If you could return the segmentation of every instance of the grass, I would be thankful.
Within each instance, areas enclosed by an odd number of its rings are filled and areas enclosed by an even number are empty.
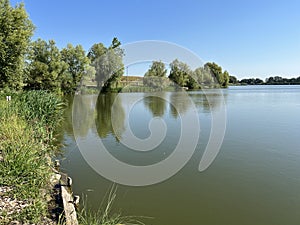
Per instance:
[[[4,94],[0,95],[0,148],[4,160],[0,162],[0,186],[8,186],[13,188],[12,192],[7,193],[11,198],[27,202],[29,205],[19,212],[8,216],[7,213],[1,211],[0,215],[4,217],[4,221],[0,221],[1,225],[13,220],[17,220],[23,223],[39,223],[47,214],[47,204],[45,197],[46,190],[49,186],[49,179],[51,172],[49,157],[54,154],[55,144],[55,130],[60,122],[63,113],[62,109],[63,105],[59,97],[44,91],[34,91],[17,94],[12,94],[12,102],[6,102]]]
[[[55,131],[59,126],[63,117],[63,110],[64,105],[60,98],[54,94],[44,91],[32,91],[15,94],[11,94],[13,100],[7,103],[5,94],[0,94],[0,151],[3,159],[0,163],[0,186],[7,186],[12,188],[12,191],[5,193],[8,197],[21,201],[25,201],[28,205],[19,212],[15,212],[11,215],[4,211],[0,211],[0,224],[8,224],[12,221],[16,220],[22,223],[33,223],[38,224],[42,223],[43,219],[48,216],[48,206],[45,194],[49,193],[49,184],[50,176],[52,172],[49,157],[55,153],[57,148]],[[128,224],[144,225],[138,219],[143,217],[127,216],[122,216],[121,213],[112,213],[112,207],[116,197],[116,186],[113,186],[107,196],[107,203],[96,212],[90,210],[85,202],[82,210],[77,214],[81,225],[108,225]],[[63,224],[63,222],[58,221],[58,224]]]
[[[83,198],[85,199],[83,203],[83,208],[78,214],[79,224],[84,225],[146,225],[142,222],[138,220],[147,218],[150,219],[148,217],[126,216],[122,216],[122,214],[120,213],[113,213],[112,210],[113,205],[116,199],[117,186],[113,185],[109,191],[103,202],[100,206],[100,207],[96,212],[89,209],[89,208],[86,201],[87,197]],[[103,203],[106,201],[105,205]]]

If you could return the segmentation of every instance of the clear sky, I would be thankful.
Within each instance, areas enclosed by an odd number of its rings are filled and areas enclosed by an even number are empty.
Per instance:
[[[108,46],[113,37],[117,37],[123,44],[136,41],[147,40],[161,40],[175,43],[193,51],[205,62],[214,61],[240,79],[247,77],[258,77],[263,78],[278,75],[285,77],[300,77],[300,0],[271,1],[257,0],[205,0],[184,0],[180,1],[174,0],[83,0],[79,1],[73,0],[23,0],[26,9],[36,27],[34,39],[39,37],[46,40],[54,39],[60,48],[65,47],[67,43],[80,44],[87,50],[95,43],[101,42]],[[13,6],[21,0],[11,0]]]

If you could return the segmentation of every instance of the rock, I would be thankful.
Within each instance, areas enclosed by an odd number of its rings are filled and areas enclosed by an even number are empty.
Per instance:
[[[59,184],[61,177],[61,175],[59,174],[53,174],[50,179],[50,182],[52,186],[56,186],[54,185]]]

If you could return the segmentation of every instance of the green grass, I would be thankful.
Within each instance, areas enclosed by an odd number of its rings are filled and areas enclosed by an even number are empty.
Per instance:
[[[113,185],[111,189],[109,191],[103,202],[100,206],[100,208],[96,211],[94,211],[90,210],[86,200],[87,198],[86,196],[83,203],[83,208],[78,214],[79,224],[82,225],[126,225],[146,225],[142,222],[138,220],[143,219],[149,219],[149,217],[126,216],[122,216],[122,214],[120,213],[115,213],[112,211],[113,205],[116,199],[117,186]]]
[[[44,91],[32,91],[15,94],[11,94],[12,98],[12,102],[6,102],[6,95],[0,93],[0,148],[4,160],[0,162],[0,186],[8,186],[14,189],[10,192],[5,194],[14,199],[26,201],[29,205],[20,212],[9,215],[4,211],[0,211],[0,215],[4,218],[0,222],[0,224],[8,224],[14,220],[24,223],[31,223],[40,224],[42,219],[48,215],[48,207],[47,202],[43,193],[47,193],[51,172],[49,159],[56,151],[55,131],[59,126],[63,117],[63,110],[64,105],[59,97],[54,94]],[[105,203],[97,212],[90,210],[86,202],[82,210],[77,214],[81,225],[100,225],[135,224],[140,225],[145,224],[137,220],[146,217],[124,216],[120,213],[113,213],[112,207],[116,197],[116,186],[113,186],[108,193]]]
[[[63,105],[59,97],[53,94],[42,91],[33,91],[12,95],[12,102],[5,102],[5,96],[0,95],[0,147],[4,160],[0,162],[0,185],[12,187],[12,191],[7,193],[11,198],[19,200],[24,200],[29,203],[29,206],[24,208],[21,212],[8,216],[4,212],[0,212],[0,215],[5,216],[5,221],[0,221],[0,224],[13,220],[17,220],[21,222],[38,223],[41,219],[47,215],[47,203],[43,194],[45,189],[49,188],[49,178],[51,171],[49,157],[54,154],[55,147],[54,142],[55,131],[62,118],[62,109]]]

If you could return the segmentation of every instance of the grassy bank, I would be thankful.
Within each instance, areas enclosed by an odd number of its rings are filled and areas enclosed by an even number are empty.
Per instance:
[[[12,95],[12,101],[7,102],[4,94],[0,95],[0,152],[2,159],[0,162],[0,187],[7,187],[11,190],[6,193],[2,193],[2,199],[4,194],[7,199],[14,199],[16,202],[24,204],[16,210],[7,208],[0,211],[0,224],[7,224],[14,220],[24,223],[33,223],[42,224],[48,214],[48,207],[46,199],[49,185],[48,184],[51,171],[50,167],[49,156],[53,155],[55,151],[55,137],[54,132],[62,118],[62,102],[58,96],[44,91],[33,91]]]

